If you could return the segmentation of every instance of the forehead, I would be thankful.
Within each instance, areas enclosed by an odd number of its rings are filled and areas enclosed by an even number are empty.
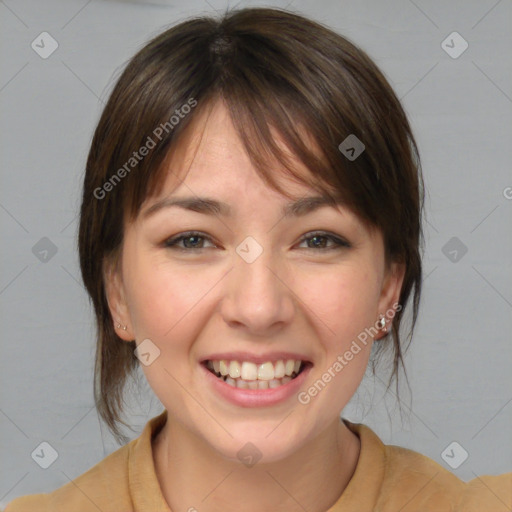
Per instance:
[[[170,151],[165,162],[161,182],[153,194],[145,199],[138,213],[138,220],[143,223],[159,211],[190,211],[232,219],[240,214],[244,220],[269,218],[298,219],[325,207],[331,207],[354,225],[366,224],[341,197],[338,189],[312,173],[300,159],[291,152],[273,127],[269,126],[274,142],[293,168],[294,177],[274,155],[269,154],[265,164],[272,181],[276,182],[281,191],[266,181],[251,159],[231,119],[228,107],[219,99],[197,113]],[[321,153],[313,138],[306,130],[297,128],[303,139],[317,155]],[[364,226],[371,231],[373,226]]]
[[[255,168],[232,122],[228,108],[222,100],[217,100],[199,112],[171,150],[165,163],[162,185],[157,192],[156,197],[182,191],[188,195],[214,190],[218,190],[224,193],[244,194],[258,191],[262,193],[282,195],[265,182]],[[269,155],[267,166],[269,172],[290,197],[301,197],[305,195],[319,195],[320,191],[292,176],[275,157]],[[295,173],[302,177],[311,176],[310,170],[296,157],[288,149],[274,128],[269,127],[273,137],[273,141],[292,163]],[[315,148],[314,142],[308,134],[304,132],[304,138]]]

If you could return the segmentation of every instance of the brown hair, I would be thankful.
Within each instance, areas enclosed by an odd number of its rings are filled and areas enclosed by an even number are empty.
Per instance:
[[[96,128],[86,165],[78,240],[82,277],[93,304],[97,322],[97,341],[94,394],[99,413],[118,440],[126,440],[120,432],[124,385],[139,363],[134,353],[135,343],[122,341],[115,332],[105,293],[104,264],[119,260],[126,218],[135,219],[143,202],[158,190],[166,175],[165,159],[192,120],[216,99],[223,99],[251,161],[266,183],[287,196],[273,179],[271,162],[279,162],[286,173],[334,198],[350,208],[371,227],[382,231],[387,261],[404,262],[406,269],[399,301],[404,308],[413,290],[412,321],[406,339],[409,344],[417,315],[421,288],[421,263],[423,188],[418,150],[405,114],[389,83],[369,57],[351,42],[322,25],[285,10],[261,8],[248,8],[225,13],[220,19],[201,17],[187,20],[167,30],[149,42],[129,62],[115,85]],[[399,332],[404,309],[396,311],[391,334],[379,343],[393,348],[393,369],[388,385],[399,370],[405,345]],[[312,172],[310,176],[298,175],[287,155],[276,145],[270,129],[277,131],[289,150]],[[365,149],[355,160],[350,160],[337,148],[351,133],[364,143]],[[144,145],[151,148],[144,158],[133,162],[134,152]],[[170,119],[186,112],[177,123]],[[316,149],[304,137],[306,131]]]

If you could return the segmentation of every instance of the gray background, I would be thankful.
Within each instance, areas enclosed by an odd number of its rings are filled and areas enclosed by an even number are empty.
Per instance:
[[[451,470],[440,453],[455,440],[470,454],[454,473],[466,480],[482,475],[512,471],[512,349],[511,338],[512,302],[512,176],[511,1],[367,1],[239,2],[239,6],[258,5],[287,6],[331,26],[364,48],[381,67],[404,104],[419,143],[428,193],[423,304],[416,333],[406,361],[413,397],[402,388],[403,416],[401,420],[393,392],[384,393],[385,368],[375,378],[368,376],[342,416],[368,424],[387,443],[405,446],[425,454]],[[152,36],[184,17],[226,8],[225,0],[189,1],[185,7],[162,1],[8,0],[0,2],[1,51],[1,164],[0,219],[2,241],[0,287],[2,356],[0,374],[0,507],[22,494],[50,491],[76,477],[118,447],[98,419],[92,400],[93,318],[79,274],[75,240],[82,173],[92,133],[116,71]],[[129,414],[137,435],[147,420],[161,411],[159,404],[144,385]],[[60,46],[48,59],[42,59],[30,46],[43,30],[50,33]],[[446,54],[440,43],[455,30],[470,44],[458,59]],[[60,455],[48,469],[40,468],[30,454],[44,440]],[[45,256],[32,249],[45,236],[58,250]]]

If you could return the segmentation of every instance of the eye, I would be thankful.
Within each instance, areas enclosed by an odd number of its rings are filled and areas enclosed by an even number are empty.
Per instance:
[[[308,249],[316,249],[329,250],[338,249],[343,247],[348,248],[352,246],[346,241],[338,237],[328,233],[320,231],[308,233],[301,238],[301,243],[312,241],[312,246],[305,247]],[[326,246],[326,242],[331,242],[331,246]]]
[[[211,242],[211,238],[200,232],[193,231],[180,234],[165,241],[163,245],[167,248],[177,249],[187,253],[191,250],[198,251],[209,247],[204,247],[204,242],[207,241]],[[347,248],[351,247],[350,243],[336,236],[322,231],[308,233],[301,238],[300,243],[309,243],[307,249],[319,249],[324,251],[338,249],[343,247]],[[215,248],[215,243],[211,245]],[[330,242],[331,246],[326,244]],[[310,246],[309,242],[313,243]],[[182,243],[184,245],[178,245]]]
[[[194,231],[181,234],[173,238],[168,239],[164,243],[166,248],[175,248],[184,251],[190,250],[191,249],[196,250],[200,249],[204,249],[203,245],[205,240],[211,241],[211,239],[199,232]],[[183,246],[177,245],[183,241]]]

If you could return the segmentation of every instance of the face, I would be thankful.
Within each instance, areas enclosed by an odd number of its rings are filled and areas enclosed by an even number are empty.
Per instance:
[[[168,411],[170,420],[177,421],[207,447],[234,461],[240,448],[250,441],[263,453],[262,463],[277,460],[297,451],[333,423],[358,387],[367,366],[371,345],[371,338],[356,351],[353,342],[397,301],[403,276],[396,265],[385,266],[383,239],[378,231],[369,231],[355,214],[341,206],[326,205],[285,215],[282,210],[293,201],[263,183],[244,151],[223,104],[218,102],[210,113],[172,156],[166,181],[158,195],[147,199],[135,221],[126,226],[119,271],[108,275],[107,293],[113,320],[128,326],[120,335],[139,344],[145,340],[142,351],[150,364],[142,366],[149,384]],[[279,386],[265,390],[234,388],[211,373],[203,364],[205,360],[216,361],[237,359],[245,376],[266,361],[274,362],[273,372],[281,372],[279,360],[295,359],[308,362],[297,378],[278,381]],[[161,200],[189,198],[209,198],[227,205],[220,212],[194,211]],[[297,199],[321,195],[317,191],[281,176],[280,182]],[[269,364],[263,366],[261,377],[268,378]],[[308,392],[319,378],[323,384]]]

